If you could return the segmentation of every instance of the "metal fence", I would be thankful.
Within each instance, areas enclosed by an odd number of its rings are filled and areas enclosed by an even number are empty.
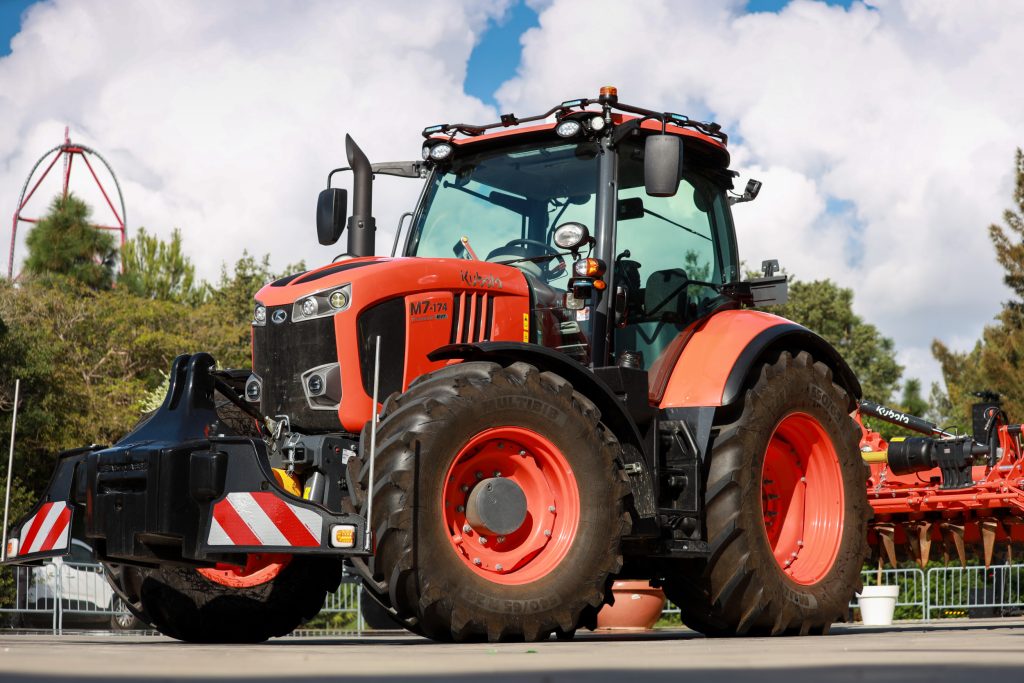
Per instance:
[[[976,618],[1018,616],[1024,613],[1024,595],[1021,590],[1024,565],[997,565],[986,568],[982,566],[935,568],[928,571],[928,619],[938,610],[941,616],[965,616]]]
[[[895,618],[930,620],[937,618],[963,617],[980,618],[1020,616],[1024,613],[1024,564],[1009,565],[958,567],[907,568],[863,571],[861,576],[865,585],[877,583],[900,586]],[[129,614],[107,583],[100,564],[64,562],[58,559],[36,567],[11,567],[0,571],[13,578],[13,603],[0,605],[0,621],[9,625],[51,629],[58,634],[65,628],[118,628],[128,621],[116,617]],[[328,595],[321,611],[310,623],[296,631],[293,635],[363,634],[367,629],[359,583],[352,577],[346,577],[335,593]],[[677,620],[680,609],[668,602],[662,616]],[[857,608],[856,598],[850,605],[851,610]]]
[[[129,613],[107,582],[101,566],[93,563],[65,562],[58,558],[39,566],[17,566],[6,569],[13,581],[13,603],[0,605],[0,615],[12,625],[51,629],[56,633],[60,633],[66,624],[75,627],[112,626],[116,617]]]
[[[896,604],[896,619],[902,619],[912,618],[919,619],[927,619],[928,613],[928,577],[922,569],[916,568],[900,568],[881,570],[867,570],[860,572],[863,585],[898,585],[900,589]],[[857,598],[850,603],[850,609],[858,608]]]
[[[932,567],[926,571],[916,568],[886,569],[881,572],[881,585],[900,585],[900,591],[896,605],[896,619],[921,619],[927,621],[937,618],[988,618],[1024,615],[1024,564],[1010,565],[954,567]],[[865,585],[876,583],[880,572],[869,570],[861,573]],[[856,608],[856,599],[849,607]]]
[[[66,562],[58,558],[38,566],[14,566],[0,569],[4,576],[12,578],[14,599],[0,605],[0,624],[20,628],[49,629],[59,634],[65,628],[111,628],[115,630],[138,627],[139,623],[127,617],[130,613],[107,582],[102,565],[93,563]],[[296,631],[296,635],[351,633],[361,635],[366,627],[361,608],[361,590],[353,578],[347,576],[336,592],[328,595],[321,611],[309,624]]]

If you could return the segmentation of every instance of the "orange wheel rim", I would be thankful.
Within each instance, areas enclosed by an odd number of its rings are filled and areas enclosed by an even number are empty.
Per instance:
[[[497,427],[482,431],[461,448],[447,472],[442,491],[441,510],[446,532],[452,548],[460,559],[474,574],[498,584],[519,585],[535,581],[549,574],[562,562],[572,545],[577,533],[580,519],[580,499],[577,484],[571,468],[563,453],[550,440],[531,430],[518,427]],[[521,523],[514,530],[497,533],[485,527],[468,510],[475,488],[500,477],[516,485],[504,484],[506,488],[520,491],[525,502]]]
[[[791,580],[802,585],[812,585],[822,580],[833,567],[840,548],[844,526],[844,496],[842,472],[836,450],[823,426],[809,414],[796,412],[786,416],[775,429],[766,450],[762,472],[762,508],[765,531],[777,563]]]
[[[245,588],[265,584],[277,577],[280,573],[291,561],[293,555],[264,553],[254,553],[247,555],[246,566],[242,566],[220,563],[211,568],[201,568],[197,570],[200,575],[215,583],[233,588]]]

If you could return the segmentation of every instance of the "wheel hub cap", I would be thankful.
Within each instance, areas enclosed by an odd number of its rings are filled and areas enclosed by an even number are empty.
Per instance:
[[[470,525],[478,531],[495,534],[510,534],[521,527],[527,515],[527,502],[526,495],[518,484],[510,479],[497,477],[482,481],[471,490],[466,507],[466,518]]]

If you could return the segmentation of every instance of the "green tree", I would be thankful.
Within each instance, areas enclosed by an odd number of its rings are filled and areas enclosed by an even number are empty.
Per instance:
[[[24,267],[28,273],[39,276],[64,275],[80,282],[93,289],[107,289],[112,285],[117,253],[114,237],[110,232],[95,228],[89,222],[90,208],[73,194],[54,198],[47,215],[28,234],[26,241],[28,252]]]
[[[853,312],[853,292],[826,279],[812,282],[790,281],[789,300],[785,305],[772,307],[772,311],[812,330],[831,343],[845,359],[861,382],[865,397],[883,403],[888,402],[899,382],[903,369],[896,360],[894,342],[880,333],[878,329]]]
[[[173,230],[170,241],[164,241],[140,228],[134,237],[126,242],[122,251],[123,273],[117,282],[138,297],[199,304],[208,293],[208,287],[196,284],[195,269],[190,260],[183,252],[181,232],[177,227]]]
[[[930,407],[928,402],[921,395],[922,388],[920,380],[915,378],[909,378],[904,382],[900,406],[904,411],[916,416],[923,416],[928,412]]]
[[[950,420],[963,428],[970,428],[970,404],[976,401],[973,392],[984,390],[994,391],[1002,395],[1005,409],[1012,419],[1024,419],[1024,152],[1018,148],[1015,155],[1016,180],[1012,208],[1006,210],[1003,215],[1005,227],[994,223],[987,229],[996,253],[996,259],[1004,270],[1004,281],[1016,297],[1005,303],[993,324],[985,327],[980,340],[968,352],[955,352],[938,340],[933,341],[932,351],[941,366],[947,390]]]

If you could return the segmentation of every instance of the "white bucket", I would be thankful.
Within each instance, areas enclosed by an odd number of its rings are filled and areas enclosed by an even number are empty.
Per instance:
[[[899,585],[866,585],[857,595],[863,624],[873,626],[887,626],[892,624],[899,589]]]

